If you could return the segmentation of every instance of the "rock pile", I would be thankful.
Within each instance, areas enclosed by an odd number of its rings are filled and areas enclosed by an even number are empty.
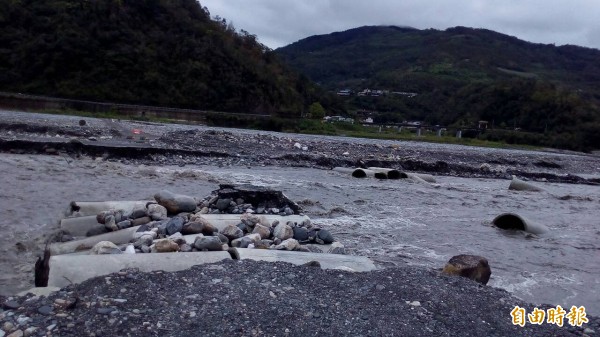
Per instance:
[[[129,245],[121,247],[105,241],[96,244],[91,251],[92,254],[153,253],[205,251],[221,251],[230,248],[249,248],[312,252],[345,253],[344,246],[337,242],[328,230],[316,226],[307,218],[301,222],[284,221],[287,216],[300,214],[301,210],[297,204],[289,199],[281,192],[258,187],[244,186],[220,185],[221,188],[202,200],[197,200],[191,197],[162,191],[155,195],[156,203],[151,202],[127,212],[120,210],[103,211],[95,217],[98,223],[102,224],[88,232],[88,236],[140,226],[133,234]],[[218,227],[206,218],[206,214],[240,214],[239,223]],[[267,215],[277,215],[282,217],[276,220],[268,220]]]

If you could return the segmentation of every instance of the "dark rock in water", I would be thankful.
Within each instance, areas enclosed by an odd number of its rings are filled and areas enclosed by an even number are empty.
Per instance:
[[[193,212],[196,208],[196,203],[195,199],[189,196],[175,194],[169,191],[162,191],[154,195],[154,197],[158,203],[166,208],[169,213],[176,214],[182,212]]]
[[[109,232],[108,228],[107,228],[103,225],[98,225],[93,227],[87,231],[86,236],[94,236],[102,234],[107,233]]]
[[[491,269],[489,266],[488,261],[484,257],[472,255],[459,255],[451,258],[442,271],[443,274],[460,276],[468,278],[485,285],[487,284],[491,275]]]
[[[117,222],[117,226],[121,231],[121,229],[125,229],[133,226],[132,223],[133,222],[129,220],[125,220],[118,223]]]
[[[328,230],[322,229],[318,231],[316,241],[320,244],[330,244],[334,242],[334,239],[332,235]]]
[[[300,227],[294,227],[293,230],[293,238],[300,242],[308,241],[309,237],[308,234],[308,230],[304,228]]]
[[[228,209],[230,207],[231,199],[227,199],[227,198],[225,199],[218,199],[216,203],[216,208],[220,210],[220,211],[224,211]]]
[[[174,217],[168,221],[166,225],[166,234],[168,235],[172,235],[178,232],[181,232],[183,228],[185,220],[183,218],[179,217]]]
[[[207,237],[197,237],[194,243],[194,247],[200,251],[204,250],[213,251],[221,251],[222,249],[222,243],[219,237],[217,236],[211,236]]]
[[[150,253],[151,251],[150,247],[146,245],[142,245],[140,249],[141,249],[142,253]]]
[[[239,227],[231,225],[227,225],[221,232],[222,234],[232,241],[236,239],[241,238],[244,234],[244,233]]]

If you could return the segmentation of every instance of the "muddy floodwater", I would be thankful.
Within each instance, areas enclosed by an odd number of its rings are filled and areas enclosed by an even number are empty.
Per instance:
[[[326,228],[354,254],[372,257],[381,267],[403,264],[440,268],[455,254],[476,254],[488,258],[492,269],[492,275],[489,285],[506,289],[515,295],[535,304],[543,303],[584,306],[590,314],[600,315],[600,189],[596,186],[541,183],[548,193],[508,191],[509,180],[444,177],[437,177],[437,187],[406,181],[380,181],[369,179],[356,179],[331,171],[306,168],[188,166],[135,166],[86,158],[78,160],[57,156],[0,154],[1,187],[0,200],[0,293],[9,294],[32,287],[32,266],[46,236],[57,228],[57,222],[70,201],[120,200],[149,198],[162,188],[203,198],[224,182],[255,184],[280,189],[303,206],[307,215]],[[550,233],[538,236],[515,232],[505,232],[491,226],[491,219],[504,212],[517,213],[550,228]]]

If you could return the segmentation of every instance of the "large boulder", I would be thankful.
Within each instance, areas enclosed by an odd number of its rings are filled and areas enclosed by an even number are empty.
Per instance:
[[[294,227],[293,230],[293,234],[294,232],[293,238],[300,242],[303,242],[308,241],[309,238],[307,229],[302,227]]]
[[[256,215],[248,213],[243,213],[240,218],[241,222],[250,227],[252,227],[256,225],[256,224],[260,222],[260,218]]]
[[[244,234],[242,230],[238,227],[234,225],[229,225],[224,228],[221,232],[228,240],[233,241],[233,240],[241,238]]]
[[[320,244],[330,244],[334,242],[334,239],[332,235],[328,230],[322,229],[317,232],[317,237],[316,235],[315,241]]]
[[[157,193],[154,197],[158,204],[165,207],[169,213],[174,214],[185,212],[192,212],[196,209],[197,205],[195,199],[190,196],[175,194],[167,190]]]
[[[283,241],[288,239],[293,238],[294,234],[292,227],[282,223],[279,223],[275,228],[273,234],[274,237],[279,239]]]
[[[167,215],[168,213],[167,208],[163,206],[158,204],[149,204],[147,208],[148,217],[149,215],[154,221],[158,221],[167,219]]]
[[[163,239],[165,240],[160,240],[156,242],[154,247],[157,253],[163,253],[176,252],[180,250],[179,245],[174,241],[170,239]]]
[[[185,219],[181,217],[172,217],[174,218],[170,219],[166,225],[166,234],[168,235],[172,235],[178,232],[181,232],[183,228],[185,221]]]
[[[218,229],[215,227],[205,219],[197,216],[193,218],[194,220],[184,224],[181,233],[185,235],[196,234],[202,234],[206,236],[212,236],[214,232],[218,232]]]
[[[275,246],[273,246],[269,249],[280,250],[285,250],[292,251],[297,249],[301,247],[298,241],[294,239],[288,239]]]
[[[251,244],[255,245],[257,242],[261,241],[261,238],[259,234],[249,234],[241,238],[236,239],[231,242],[231,246],[237,248],[246,248]]]
[[[252,232],[254,234],[259,234],[262,240],[263,239],[267,239],[270,237],[271,233],[271,229],[262,225],[258,224],[256,224]]]
[[[223,245],[219,237],[217,236],[209,236],[207,237],[203,236],[201,237],[197,237],[194,243],[194,247],[199,250],[202,251],[206,250],[209,251],[220,251],[223,249]]]
[[[443,274],[459,276],[468,278],[485,285],[487,284],[491,275],[491,269],[486,258],[474,255],[459,255],[451,258],[442,271]]]

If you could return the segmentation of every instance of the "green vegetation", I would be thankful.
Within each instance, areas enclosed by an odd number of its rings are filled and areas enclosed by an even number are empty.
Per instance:
[[[194,0],[96,0],[92,1],[44,0],[0,0],[0,90],[66,98],[221,111],[298,116],[316,101],[332,112],[342,107],[335,97],[330,97],[305,77],[288,69],[273,52],[256,40],[256,36],[244,31],[237,32],[233,26],[224,19],[211,19],[209,11]]]
[[[457,27],[443,31],[380,26],[355,28],[344,32],[310,37],[275,51],[293,67],[332,92],[342,89],[352,89],[355,94],[345,98],[350,110],[371,112],[376,123],[399,122],[406,120],[417,120],[427,124],[453,127],[474,128],[480,120],[485,120],[495,129],[480,137],[511,143],[523,143],[587,151],[600,148],[600,51],[583,47],[534,44],[488,30]],[[357,92],[366,88],[390,91],[381,97],[358,96]],[[412,97],[391,92],[413,92],[419,95]]]
[[[314,103],[309,106],[309,110],[310,118],[315,119],[321,119],[325,117],[326,110],[325,112],[325,110],[321,104],[317,102]]]

